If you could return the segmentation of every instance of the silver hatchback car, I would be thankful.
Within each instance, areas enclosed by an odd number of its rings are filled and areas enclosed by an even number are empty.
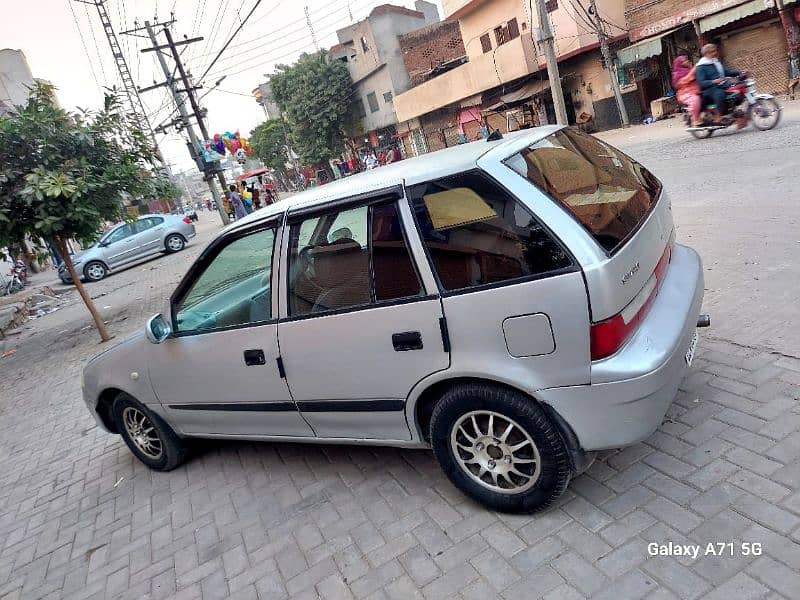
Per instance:
[[[171,470],[186,458],[188,437],[431,447],[446,474],[462,491],[495,510],[529,513],[549,506],[591,461],[596,450],[631,445],[649,436],[660,424],[693,357],[703,293],[702,261],[692,249],[676,244],[670,202],[659,181],[642,165],[596,138],[568,128],[544,127],[485,142],[475,142],[394,164],[302,193],[259,211],[225,229],[202,253],[173,294],[162,314],[151,317],[143,331],[91,360],[84,369],[84,400],[102,428],[121,435],[133,453],[151,469]]]
[[[179,215],[148,214],[140,216],[134,221],[119,224],[108,231],[93,245],[73,256],[73,263],[77,272],[82,275],[82,280],[97,281],[104,278],[108,272],[161,253],[171,253],[181,251],[191,238],[195,236],[195,228],[189,216]],[[59,275],[63,283],[72,283],[71,277],[64,264],[59,267]]]

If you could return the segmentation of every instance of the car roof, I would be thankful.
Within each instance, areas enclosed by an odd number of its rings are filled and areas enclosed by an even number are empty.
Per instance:
[[[352,175],[318,187],[308,189],[260,209],[234,222],[222,230],[219,235],[260,222],[294,209],[321,206],[329,202],[400,185],[413,185],[476,168],[478,160],[491,151],[496,150],[498,156],[505,157],[504,150],[518,147],[520,142],[533,143],[561,128],[560,126],[544,126],[505,134],[502,139],[493,141],[479,140],[410,158]]]

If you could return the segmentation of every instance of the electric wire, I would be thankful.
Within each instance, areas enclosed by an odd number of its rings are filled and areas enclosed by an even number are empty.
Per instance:
[[[210,71],[233,40],[235,36],[241,29],[262,2],[264,0],[256,0],[250,11],[233,34],[232,34],[216,56],[206,68],[202,75],[197,80],[202,83],[206,75]],[[275,7],[279,4],[281,0],[278,0]]]
[[[70,7],[77,30],[78,31],[82,46],[94,80],[99,92],[102,93],[102,87],[99,82],[94,66],[79,23],[73,5],[72,0],[67,0],[67,2]]]

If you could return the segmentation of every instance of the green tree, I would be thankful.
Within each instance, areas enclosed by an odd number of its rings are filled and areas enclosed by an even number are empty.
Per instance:
[[[286,146],[286,138],[287,134],[282,119],[271,119],[261,124],[251,131],[249,141],[254,150],[257,157],[268,167],[285,174],[285,165],[289,158]]]
[[[154,167],[154,150],[123,110],[118,92],[111,90],[105,97],[103,109],[97,112],[83,111],[68,113],[55,103],[53,85],[39,83],[32,89],[27,103],[13,113],[0,118],[0,247],[28,237],[49,239],[58,249],[77,289],[92,316],[103,342],[111,339],[100,315],[80,280],[67,249],[67,240],[76,239],[83,244],[95,241],[104,221],[117,220],[122,215],[121,200],[124,193],[148,199],[175,191],[171,183],[153,175],[149,168]]]
[[[350,124],[352,88],[349,72],[345,64],[340,61],[331,59],[325,50],[311,55],[303,54],[295,65],[278,65],[270,81],[275,101],[285,114],[289,127],[289,136],[293,147],[304,163],[313,164],[328,160],[342,151],[345,141],[345,131]]]

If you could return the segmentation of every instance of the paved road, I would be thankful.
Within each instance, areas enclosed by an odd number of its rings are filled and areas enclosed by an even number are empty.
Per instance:
[[[495,514],[469,501],[445,480],[429,452],[347,447],[236,443],[205,443],[190,463],[168,474],[152,473],[134,460],[118,437],[99,432],[80,401],[81,364],[100,349],[85,312],[72,293],[63,309],[33,322],[21,335],[0,341],[0,349],[17,348],[15,356],[0,360],[0,598],[369,598],[373,599],[450,598],[797,598],[800,588],[800,336],[786,299],[797,276],[797,263],[788,258],[797,244],[792,165],[797,162],[800,122],[795,111],[779,131],[694,142],[666,123],[609,134],[616,142],[654,168],[672,190],[679,236],[702,250],[707,266],[708,302],[716,324],[700,345],[694,365],[662,427],[646,442],[619,452],[605,452],[588,473],[573,481],[560,504],[546,514],[530,517]],[[159,310],[183,271],[217,227],[207,214],[197,242],[183,253],[151,261],[89,287],[119,337],[141,326],[145,317]],[[648,543],[677,544],[735,543],[734,556],[649,557]],[[739,542],[760,542],[760,556],[743,556]]]
[[[725,130],[706,140],[695,140],[682,130],[683,124],[676,119],[645,127],[634,128],[631,132],[617,131],[603,136],[636,156],[666,183],[672,198],[679,240],[695,247],[704,258],[706,269],[706,308],[714,317],[711,336],[800,357],[800,305],[797,301],[800,278],[800,231],[797,208],[800,204],[800,101],[786,103],[783,122],[771,132]]]

